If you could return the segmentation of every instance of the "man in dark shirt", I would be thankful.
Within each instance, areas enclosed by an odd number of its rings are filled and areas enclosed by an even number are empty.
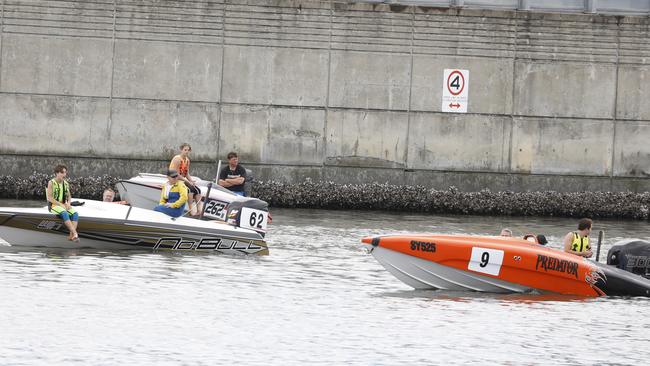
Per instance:
[[[228,165],[221,170],[219,177],[218,184],[230,190],[234,193],[241,196],[245,196],[244,185],[246,177],[246,170],[242,166],[238,164],[238,156],[236,152],[231,152],[227,155],[228,161]]]

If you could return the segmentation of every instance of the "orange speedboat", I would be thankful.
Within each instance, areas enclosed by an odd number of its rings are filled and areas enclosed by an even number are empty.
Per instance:
[[[612,266],[606,265],[537,244],[521,238],[484,236],[416,234],[401,235],[387,235],[363,238],[362,241],[374,257],[391,273],[400,280],[416,289],[464,290],[501,293],[516,292],[520,293],[534,291],[596,297],[605,295],[624,296],[650,296],[650,280],[643,277]]]

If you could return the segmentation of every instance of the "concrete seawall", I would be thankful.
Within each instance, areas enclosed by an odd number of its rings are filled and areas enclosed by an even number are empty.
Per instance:
[[[182,141],[193,144],[193,173],[206,178],[215,175],[215,160],[236,149],[244,166],[254,170],[258,180],[285,182],[324,181],[346,184],[375,182],[443,189],[453,185],[464,191],[492,190],[619,191],[650,191],[650,104],[644,103],[650,94],[650,63],[649,18],[637,17],[458,9],[321,1],[57,1],[1,0],[0,25],[0,160],[5,174],[22,178],[36,172],[50,172],[54,163],[67,163],[73,176],[129,177],[139,171],[160,171]],[[442,76],[445,68],[470,70],[468,114],[441,113]]]

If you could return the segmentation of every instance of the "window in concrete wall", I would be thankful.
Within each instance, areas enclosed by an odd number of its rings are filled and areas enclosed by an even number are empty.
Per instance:
[[[650,0],[593,0],[595,9],[593,11],[600,13],[629,13],[633,14],[646,13],[650,12]]]
[[[648,15],[650,12],[650,0],[359,0],[356,2],[362,2],[396,4],[428,6],[459,7],[468,8],[514,10],[521,10],[547,12],[588,13],[611,14]]]

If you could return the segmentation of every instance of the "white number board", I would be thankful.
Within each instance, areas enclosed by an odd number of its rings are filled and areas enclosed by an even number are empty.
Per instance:
[[[266,231],[267,225],[268,216],[268,212],[254,209],[243,206],[240,219],[240,227],[252,229],[258,231]]]
[[[217,219],[222,221],[226,221],[226,209],[227,203],[222,201],[214,200],[210,199],[204,205],[204,215],[210,218]]]
[[[477,272],[479,272],[497,276],[499,275],[504,256],[504,251],[492,249],[476,247],[472,247],[472,251],[471,258],[468,265],[468,269]]]
[[[442,112],[463,113],[467,113],[468,101],[469,77],[469,70],[451,69],[444,69],[443,78],[442,107]]]

